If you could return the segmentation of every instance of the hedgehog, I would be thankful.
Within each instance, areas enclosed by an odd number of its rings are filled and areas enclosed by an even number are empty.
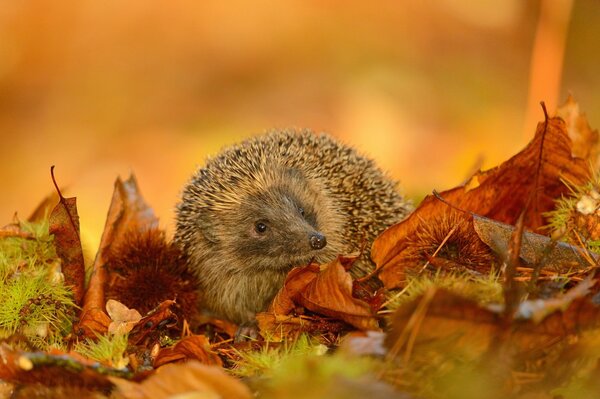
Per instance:
[[[282,285],[287,274],[293,267],[315,262],[327,263],[341,254],[356,253],[367,246],[387,227],[405,218],[412,208],[398,191],[398,184],[382,171],[373,160],[360,154],[353,148],[338,141],[326,134],[316,134],[308,130],[270,131],[225,149],[198,169],[184,187],[176,211],[176,228],[174,242],[179,245],[188,264],[199,280],[203,308],[215,316],[226,319],[241,326],[252,326],[257,313],[265,310]],[[350,269],[354,277],[362,276],[374,268],[366,253]]]

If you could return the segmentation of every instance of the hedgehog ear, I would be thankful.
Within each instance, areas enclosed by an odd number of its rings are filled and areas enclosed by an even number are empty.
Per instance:
[[[212,243],[216,243],[219,241],[217,237],[217,235],[212,224],[207,220],[203,218],[201,218],[198,222],[199,230],[203,237],[208,241]]]

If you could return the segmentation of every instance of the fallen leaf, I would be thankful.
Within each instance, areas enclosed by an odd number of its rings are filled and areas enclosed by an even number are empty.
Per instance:
[[[217,398],[226,399],[249,399],[253,397],[250,390],[238,380],[227,374],[219,367],[205,365],[195,361],[190,361],[186,363],[168,364],[162,367],[155,373],[140,383],[133,382],[118,378],[109,378],[117,387],[118,393],[126,399],[165,399],[179,397]]]
[[[580,112],[579,104],[575,101],[572,95],[569,95],[565,103],[557,109],[556,116],[562,118],[565,122],[568,135],[572,142],[572,156],[589,160],[593,170],[598,170],[600,167],[600,142],[598,130],[592,130],[584,113]]]
[[[301,305],[314,312],[344,321],[353,326],[361,330],[379,330],[378,322],[371,309],[369,304],[352,296],[352,278],[343,265],[349,260],[339,256],[337,259],[327,264],[325,269],[306,285],[306,287],[297,294],[295,299]]]
[[[172,300],[166,300],[142,318],[138,322],[132,329],[129,336],[129,340],[130,344],[135,345],[139,344],[154,331],[170,327],[176,324],[178,319],[176,314],[171,309],[176,303]]]
[[[52,353],[36,352],[27,352],[11,349],[7,344],[0,344],[0,379],[9,382],[21,384],[37,384],[50,387],[62,386],[73,387],[83,387],[98,391],[106,391],[111,389],[113,385],[108,379],[107,375],[119,376],[127,378],[131,377],[130,372],[105,367],[94,361],[86,360],[80,356],[56,351]]]
[[[132,329],[142,318],[141,314],[135,309],[130,309],[123,304],[115,300],[109,299],[106,304],[106,309],[108,314],[112,321],[108,327],[108,332],[112,334],[128,334]]]
[[[347,272],[357,256],[345,257],[341,256],[328,264],[321,266],[314,264],[292,269],[288,274],[283,286],[273,300],[267,312],[259,313],[257,317],[260,331],[271,339],[279,340],[289,334],[304,332],[340,333],[343,328],[336,320],[344,322],[362,330],[378,330],[379,328],[375,312],[368,303],[360,299],[353,297],[353,283],[351,275]],[[314,317],[293,315],[294,310],[302,311],[303,307],[319,315]],[[318,316],[326,316],[334,320],[329,320]]]
[[[293,299],[295,297],[312,281],[316,278],[320,271],[320,267],[315,264],[310,264],[306,266],[293,268],[287,275],[283,286],[276,295],[271,304],[268,311],[280,315],[288,315],[295,307]]]
[[[388,356],[394,358],[401,355],[406,362],[419,343],[436,342],[444,342],[444,338],[453,337],[455,346],[463,346],[481,354],[501,348],[512,356],[525,360],[528,354],[533,356],[540,351],[546,349],[586,330],[598,329],[600,325],[600,307],[588,293],[592,284],[591,280],[586,280],[560,297],[543,300],[525,301],[517,307],[509,325],[505,325],[504,310],[503,306],[483,307],[472,300],[443,289],[431,288],[418,298],[398,309],[392,317],[392,327],[385,340],[385,344],[389,351]]]
[[[139,191],[135,177],[133,175],[124,183],[119,177],[116,181],[113,195],[99,249],[93,264],[91,276],[84,300],[82,317],[76,330],[82,331],[87,337],[93,338],[96,333],[103,333],[107,330],[95,330],[100,324],[95,320],[104,310],[105,301],[106,267],[107,258],[111,248],[119,244],[128,230],[135,230],[155,228],[159,222],[152,210],[144,201]]]
[[[210,343],[205,335],[193,335],[184,338],[173,346],[161,349],[154,360],[153,364],[156,369],[168,363],[182,361],[193,360],[197,360],[206,365],[211,365],[222,366],[222,360],[211,349]]]
[[[553,271],[559,273],[567,273],[576,270],[582,270],[591,266],[584,255],[584,253],[597,261],[600,259],[600,256],[591,252],[586,252],[586,250],[563,242],[555,241],[546,236],[524,231],[520,250],[519,257],[530,265],[536,265],[543,261],[544,269]],[[497,253],[503,255],[507,253],[511,235],[516,227],[485,218],[474,214],[473,219],[474,229],[480,239]]]
[[[474,175],[466,184],[439,194],[446,202],[459,209],[513,225],[522,211],[526,208],[525,204],[529,203],[524,216],[524,228],[535,231],[547,223],[543,215],[554,208],[554,200],[567,193],[569,189],[563,184],[563,179],[575,184],[582,184],[590,178],[588,159],[573,157],[571,140],[567,134],[565,122],[561,118],[555,117],[539,123],[534,139],[519,153],[497,167]],[[426,197],[415,211],[405,220],[389,228],[376,239],[372,248],[371,256],[380,272],[379,276],[387,289],[402,286],[401,275],[393,269],[403,268],[403,254],[409,247],[409,241],[422,224],[435,219],[441,219],[449,210],[449,206],[431,195]]]
[[[52,179],[59,197],[59,202],[52,211],[49,217],[49,230],[50,234],[54,235],[54,243],[57,255],[62,260],[62,271],[66,285],[72,287],[74,300],[77,305],[81,305],[85,288],[85,268],[80,236],[79,216],[78,216],[75,197],[65,198],[60,191],[54,176],[54,165],[51,169]]]

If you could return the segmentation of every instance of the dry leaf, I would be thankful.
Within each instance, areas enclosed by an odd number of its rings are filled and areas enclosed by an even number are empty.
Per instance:
[[[136,309],[130,309],[123,304],[115,300],[109,299],[106,304],[106,309],[108,314],[112,321],[108,327],[108,332],[112,334],[126,334],[130,332],[134,326],[136,324],[141,320],[142,316]]]
[[[589,160],[593,170],[598,170],[600,167],[600,147],[598,130],[592,130],[584,113],[581,113],[579,105],[570,94],[565,103],[557,109],[556,116],[561,118],[565,121],[568,134],[572,142],[572,155],[576,157]]]
[[[591,253],[587,253],[585,249],[562,242],[557,242],[546,236],[529,232],[524,232],[519,257],[530,265],[536,265],[543,261],[544,269],[553,271],[559,273],[566,273],[578,270],[582,270],[590,266],[584,255],[590,256],[597,260],[600,258],[597,254]],[[515,227],[486,218],[475,215],[473,219],[474,230],[483,242],[484,242],[498,254],[505,255],[508,251],[509,241]]]
[[[239,381],[226,373],[219,367],[205,365],[195,361],[190,361],[186,363],[174,364],[168,364],[162,367],[155,373],[141,383],[137,383],[118,378],[109,378],[117,387],[118,392],[124,399],[165,399],[179,397],[198,397],[228,399],[249,399],[253,397],[249,389]]]
[[[320,273],[320,267],[315,264],[310,264],[306,266],[293,268],[287,275],[283,286],[272,301],[268,311],[278,315],[286,315],[292,312],[295,307],[293,299],[295,297]]]
[[[138,322],[133,328],[129,336],[129,342],[133,345],[138,345],[148,336],[154,331],[170,327],[176,324],[178,319],[176,314],[171,309],[176,303],[172,300],[167,300],[151,311]]]
[[[172,347],[164,348],[160,350],[154,361],[154,367],[157,368],[169,363],[174,362],[192,360],[197,360],[206,365],[211,365],[222,366],[222,362],[218,355],[212,352],[210,344],[207,337],[203,335],[193,335],[184,338]]]
[[[536,350],[543,350],[557,344],[575,334],[600,327],[600,308],[588,293],[592,283],[588,280],[573,288],[562,297],[521,303],[515,312],[510,325],[506,325],[502,307],[484,308],[473,301],[443,289],[431,288],[414,301],[399,308],[392,317],[392,328],[385,340],[391,358],[401,355],[405,359],[409,358],[413,350],[419,343],[441,341],[449,337],[455,337],[454,345],[465,346],[482,354],[488,350],[493,351],[499,348],[523,359],[529,354],[535,355]]]
[[[99,313],[104,312],[105,298],[104,292],[106,281],[106,267],[107,257],[112,246],[118,245],[128,230],[135,230],[155,228],[158,222],[151,208],[146,204],[141,196],[134,175],[123,183],[119,177],[116,181],[113,195],[99,249],[93,265],[92,275],[85,296],[81,320],[77,329],[92,339],[96,333],[103,333],[107,330],[95,330],[98,326]]]
[[[278,339],[288,334],[310,331],[333,332],[339,332],[341,328],[339,323],[334,320],[328,320],[316,317],[293,317],[293,310],[303,307],[318,314],[342,321],[362,330],[379,330],[378,322],[369,303],[353,297],[353,286],[352,277],[347,271],[357,257],[340,257],[321,267],[314,264],[292,269],[288,274],[283,286],[274,299],[267,312],[257,315],[260,331]]]
[[[81,305],[84,293],[85,285],[85,268],[80,236],[79,216],[78,216],[75,197],[67,198],[63,197],[55,180],[52,166],[51,170],[52,178],[56,188],[59,198],[59,202],[52,211],[49,218],[49,230],[50,234],[54,235],[54,243],[57,255],[62,261],[61,269],[64,276],[65,285],[72,287],[74,300],[77,305]]]
[[[589,179],[589,159],[573,157],[571,141],[567,135],[565,122],[559,118],[551,118],[539,123],[534,139],[519,153],[496,168],[475,174],[465,185],[440,193],[441,197],[459,209],[487,217],[508,224],[514,224],[522,211],[526,210],[524,222],[527,229],[535,230],[546,224],[544,213],[554,209],[554,200],[569,191],[561,179],[567,180],[574,184],[582,184]],[[426,197],[410,217],[388,229],[376,239],[373,245],[371,255],[380,271],[379,276],[387,288],[393,288],[402,284],[401,275],[394,269],[403,268],[403,253],[410,247],[409,240],[423,223],[436,219],[442,219],[442,215],[448,211],[448,206],[431,195]]]
[[[49,387],[63,386],[68,387],[84,387],[92,390],[105,391],[112,389],[112,383],[107,379],[107,374],[129,376],[127,372],[102,366],[97,362],[84,359],[80,356],[56,351],[52,353],[36,352],[25,352],[11,349],[7,344],[0,344],[0,379],[9,382],[21,384],[37,384]]]
[[[352,279],[343,264],[346,263],[346,259],[339,257],[327,265],[324,271],[320,273],[301,291],[297,295],[297,302],[308,309],[314,312],[341,320],[361,330],[379,330],[378,323],[370,307],[367,303],[352,296]]]

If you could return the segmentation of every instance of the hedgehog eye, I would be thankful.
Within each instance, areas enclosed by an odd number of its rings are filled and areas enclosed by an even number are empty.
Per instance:
[[[255,231],[260,234],[261,234],[265,233],[267,229],[267,225],[265,223],[261,222],[257,222],[256,224],[255,222]]]
[[[301,216],[303,217],[305,216],[305,212],[304,208],[300,207],[298,209]]]

